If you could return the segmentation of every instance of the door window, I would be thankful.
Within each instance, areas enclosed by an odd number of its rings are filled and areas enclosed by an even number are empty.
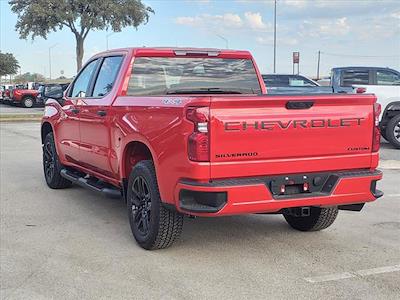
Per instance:
[[[400,75],[394,73],[390,71],[382,70],[376,72],[377,81],[377,85],[400,85]]]
[[[369,83],[369,71],[367,70],[346,70],[348,71],[343,71],[343,75],[342,86],[348,87],[354,85],[358,84],[359,85],[368,85]]]
[[[117,75],[119,71],[123,56],[113,56],[111,57],[106,57],[103,62],[99,72],[93,92],[92,97],[102,97],[109,93],[112,88]]]
[[[98,61],[98,59],[96,59],[88,64],[78,76],[73,85],[72,91],[71,92],[69,96],[72,97],[77,97],[82,98],[86,97],[86,95],[88,91],[90,81],[93,74],[95,72]]]

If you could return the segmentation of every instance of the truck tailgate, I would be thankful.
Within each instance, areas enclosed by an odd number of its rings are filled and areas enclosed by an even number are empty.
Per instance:
[[[365,168],[371,168],[371,154],[374,120],[373,112],[376,99],[374,95],[311,95],[251,96],[247,97],[217,96],[211,98],[210,115],[210,146],[211,178],[230,177],[258,176],[276,174],[283,174],[335,170],[345,170]]]

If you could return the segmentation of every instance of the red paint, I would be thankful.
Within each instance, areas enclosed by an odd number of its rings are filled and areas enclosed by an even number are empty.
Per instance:
[[[95,58],[111,55],[124,55],[123,63],[111,92],[103,98],[66,98],[63,106],[52,100],[46,105],[53,108],[43,117],[43,122],[49,122],[53,129],[60,160],[64,164],[90,174],[119,187],[137,161],[151,155],[155,165],[160,194],[163,201],[178,206],[179,192],[182,188],[206,191],[226,191],[228,195],[228,204],[216,214],[198,214],[203,215],[219,215],[277,211],[285,207],[318,205],[325,206],[375,201],[370,189],[371,181],[381,179],[381,175],[340,179],[330,196],[295,199],[275,200],[264,184],[219,187],[189,186],[182,183],[183,178],[204,183],[217,179],[301,173],[359,169],[376,169],[379,158],[378,152],[372,152],[374,133],[374,104],[376,100],[374,95],[353,94],[288,96],[202,95],[175,95],[147,97],[126,96],[127,89],[134,59],[138,56],[175,57],[173,49],[144,48],[136,49],[129,48],[99,53]],[[207,108],[209,159],[189,159],[188,139],[196,132],[196,120],[187,117],[188,107],[203,107]],[[218,57],[253,59],[248,51],[228,51],[222,50]],[[310,101],[314,103],[310,109],[290,110],[284,106],[289,101]],[[225,131],[225,122],[245,122],[248,130]],[[128,147],[132,142],[141,143],[136,152]],[[255,122],[263,123],[264,128],[260,130],[254,128]],[[263,82],[255,63],[259,83]],[[104,117],[97,114],[99,110],[107,112]],[[250,153],[249,155],[229,156],[237,153]],[[261,88],[265,94],[265,85],[261,83]],[[80,111],[76,115],[73,110]]]

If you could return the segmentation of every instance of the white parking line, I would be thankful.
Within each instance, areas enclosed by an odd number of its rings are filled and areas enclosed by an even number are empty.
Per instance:
[[[394,266],[380,267],[376,268],[361,270],[360,270],[353,273],[356,274],[359,276],[365,276],[377,274],[392,272],[400,271],[400,265],[396,265]]]
[[[321,282],[334,281],[350,278],[367,276],[376,274],[380,274],[392,272],[396,272],[400,271],[400,265],[393,265],[395,266],[390,266],[374,268],[355,271],[353,272],[347,272],[332,274],[325,275],[312,277],[307,277],[303,279],[306,281],[312,283],[317,283]]]
[[[382,169],[400,169],[400,161],[398,160],[380,160],[379,164],[379,168]]]
[[[305,278],[303,279],[311,283],[317,283],[319,282],[334,281],[349,278],[356,277],[355,275],[349,272],[345,272],[343,273],[331,274],[327,275],[312,277]]]
[[[384,196],[391,197],[400,197],[400,194],[388,194]]]

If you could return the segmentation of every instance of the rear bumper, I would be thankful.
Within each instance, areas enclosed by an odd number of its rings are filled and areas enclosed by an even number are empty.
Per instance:
[[[252,213],[274,213],[286,208],[306,206],[337,206],[360,203],[370,202],[375,200],[383,195],[382,191],[376,190],[376,182],[382,178],[382,172],[378,170],[373,171],[367,170],[356,170],[358,171],[336,172],[329,173],[328,178],[335,178],[331,181],[327,180],[321,190],[314,192],[289,195],[278,195],[271,192],[271,177],[257,177],[222,180],[218,180],[206,183],[201,183],[187,180],[179,182],[176,187],[175,194],[176,207],[179,211],[193,215],[206,216],[216,216]],[[325,173],[310,173],[319,175]]]

